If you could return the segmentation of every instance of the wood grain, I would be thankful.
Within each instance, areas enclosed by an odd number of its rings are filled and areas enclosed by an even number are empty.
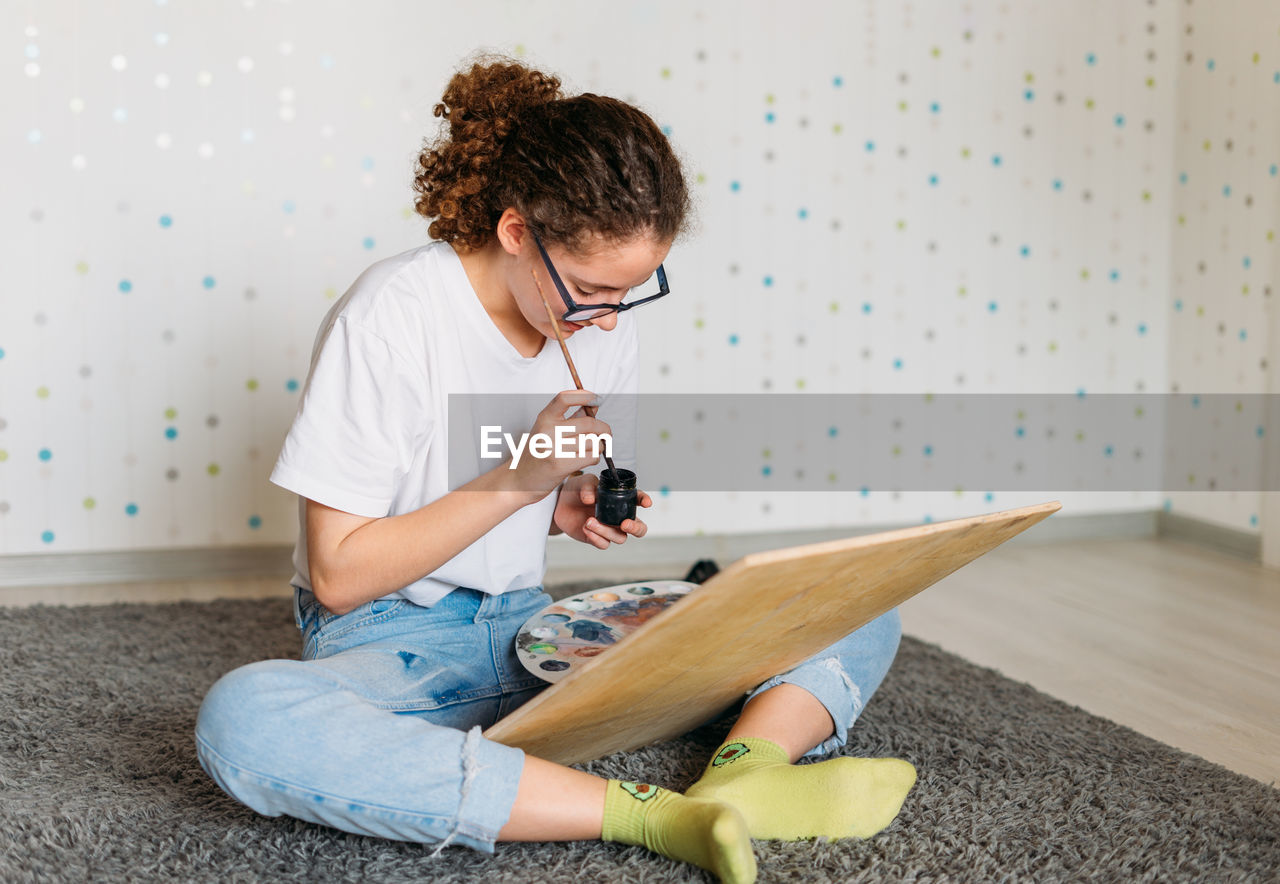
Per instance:
[[[1052,502],[1003,512],[843,540],[748,555],[711,578],[695,592],[489,729],[484,736],[560,764],[578,763],[679,735],[719,714],[761,682],[792,667],[1058,510],[1061,504]]]

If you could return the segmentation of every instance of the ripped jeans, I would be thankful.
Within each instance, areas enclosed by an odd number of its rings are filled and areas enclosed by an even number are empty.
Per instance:
[[[295,589],[295,617],[303,637],[303,660],[266,660],[240,667],[217,680],[204,699],[195,729],[199,763],[226,793],[263,815],[285,815],[363,835],[425,843],[459,843],[488,853],[510,816],[523,766],[524,752],[484,739],[479,732],[533,697],[546,684],[523,669],[514,652],[516,634],[527,619],[552,601],[539,587],[494,596],[461,587],[427,609],[402,599],[373,600],[344,615],[331,614],[307,590]],[[836,725],[835,734],[808,754],[820,755],[844,745],[855,718],[880,684],[896,653],[901,631],[897,612],[892,610],[788,672],[763,683],[751,696],[783,682],[804,687],[824,704]]]

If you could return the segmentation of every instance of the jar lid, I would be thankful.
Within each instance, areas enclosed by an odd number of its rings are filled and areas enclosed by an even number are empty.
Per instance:
[[[607,469],[602,470],[599,477],[600,487],[609,490],[630,490],[636,487],[637,478],[635,472],[619,468],[615,470]]]

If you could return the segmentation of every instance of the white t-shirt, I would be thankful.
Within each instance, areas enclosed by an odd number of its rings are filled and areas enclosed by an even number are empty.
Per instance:
[[[378,262],[364,272],[327,314],[318,334],[299,407],[270,481],[299,495],[300,532],[294,554],[295,584],[309,589],[304,515],[306,498],[348,513],[375,518],[413,512],[450,492],[449,394],[527,394],[518,433],[529,431],[534,417],[556,393],[575,387],[557,343],[549,339],[535,357],[522,357],[489,318],[451,245],[436,242]],[[495,594],[541,584],[545,569],[546,540],[557,496],[553,494],[516,512],[429,575],[385,597],[402,597],[421,605],[431,605],[460,585]],[[572,335],[567,343],[584,385],[599,395],[636,392],[637,340],[634,320],[624,311],[612,332],[589,326]],[[495,459],[482,463],[476,453],[468,480],[499,463]],[[456,460],[453,487],[461,484]]]

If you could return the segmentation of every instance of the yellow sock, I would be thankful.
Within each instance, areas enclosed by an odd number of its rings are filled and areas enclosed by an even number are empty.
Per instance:
[[[691,863],[714,873],[726,884],[752,884],[756,875],[756,864],[746,826],[740,814],[731,807],[714,801],[691,799],[652,785],[610,780],[606,791],[602,839],[633,845],[640,845],[670,858]]]
[[[916,779],[916,769],[907,762],[890,758],[869,759],[843,757],[813,764],[791,765],[786,751],[769,740],[746,738],[721,745],[699,780],[686,791],[687,796],[714,800],[736,807],[745,818],[752,839],[796,840],[820,837],[832,839],[855,837],[867,838],[882,830],[894,820]]]

